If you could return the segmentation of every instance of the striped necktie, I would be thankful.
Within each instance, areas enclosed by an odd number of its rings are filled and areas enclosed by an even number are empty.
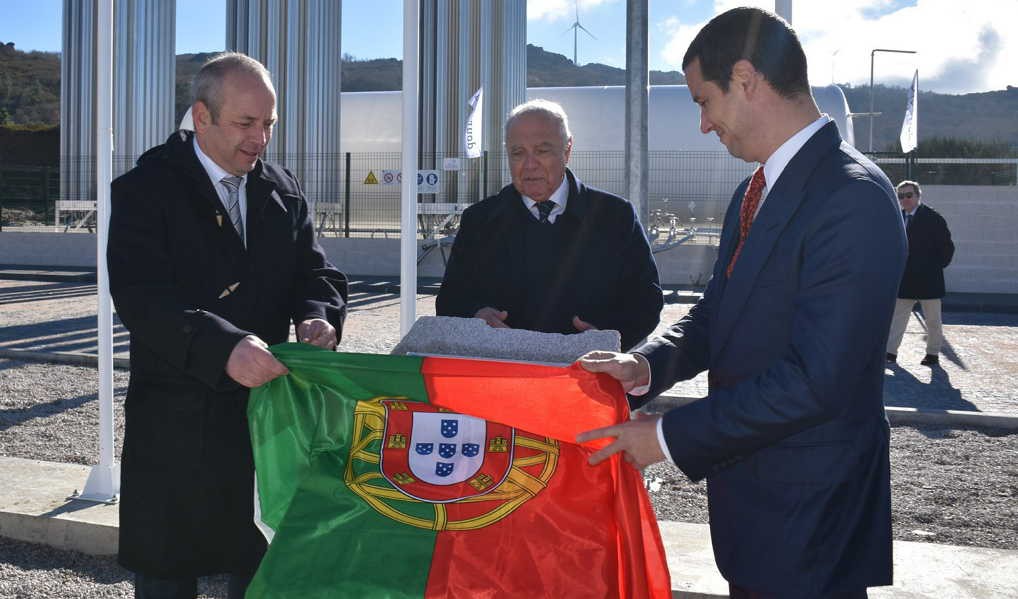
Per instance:
[[[242,242],[245,243],[244,229],[240,206],[239,188],[243,178],[234,176],[221,178],[221,183],[226,187],[229,193],[227,203],[227,209],[230,219]]]

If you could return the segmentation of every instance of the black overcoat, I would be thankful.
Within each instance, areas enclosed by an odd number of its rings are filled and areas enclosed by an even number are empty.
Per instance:
[[[143,155],[135,168],[113,182],[108,258],[111,293],[120,319],[131,334],[129,386],[125,405],[126,427],[122,458],[119,562],[130,570],[158,577],[198,576],[222,572],[246,572],[257,564],[265,544],[253,523],[253,463],[246,417],[248,391],[224,374],[226,361],[237,341],[253,333],[269,344],[287,341],[291,323],[310,318],[325,318],[340,332],[345,314],[347,279],[329,263],[314,237],[305,199],[295,177],[287,170],[259,161],[247,179],[247,248],[242,243],[193,150],[193,133],[180,131]]]
[[[924,204],[919,204],[910,224],[906,229],[909,249],[907,261],[897,297],[904,299],[928,299],[943,298],[945,294],[944,270],[951,262],[955,249],[946,221],[938,212]]]
[[[479,308],[488,306],[508,312],[507,324],[514,328],[560,333],[576,333],[572,320],[575,315],[599,328],[620,331],[622,348],[627,349],[652,332],[658,321],[663,302],[658,273],[647,238],[631,204],[622,198],[587,186],[567,170],[569,193],[565,211],[556,221],[560,244],[556,255],[548,257],[551,284],[539,285],[532,265],[527,259],[525,228],[534,219],[513,184],[464,211],[436,304],[436,314],[444,316],[473,317]]]

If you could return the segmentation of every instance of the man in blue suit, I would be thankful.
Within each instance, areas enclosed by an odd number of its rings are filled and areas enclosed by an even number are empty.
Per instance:
[[[692,99],[701,106],[701,132],[715,132],[732,155],[761,166],[738,188],[727,212],[713,275],[700,301],[667,332],[627,354],[593,352],[579,361],[588,370],[608,373],[622,383],[635,409],[679,381],[709,370],[708,397],[663,414],[585,433],[578,440],[614,437],[614,442],[591,456],[591,464],[619,452],[637,468],[668,458],[693,480],[707,479],[711,531],[716,561],[736,597],[866,597],[866,587],[892,583],[889,430],[882,403],[884,349],[906,253],[902,222],[891,184],[875,165],[842,140],[834,122],[820,113],[810,93],[805,55],[794,31],[780,17],[756,8],[737,8],[717,16],[700,31],[685,54],[683,65]]]

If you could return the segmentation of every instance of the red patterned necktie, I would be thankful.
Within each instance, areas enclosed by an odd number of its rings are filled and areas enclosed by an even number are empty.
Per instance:
[[[730,277],[736,262],[740,254],[753,222],[758,207],[762,198],[762,192],[766,185],[763,166],[759,166],[755,171],[746,190],[740,209],[740,218],[739,241],[726,270],[726,275]]]

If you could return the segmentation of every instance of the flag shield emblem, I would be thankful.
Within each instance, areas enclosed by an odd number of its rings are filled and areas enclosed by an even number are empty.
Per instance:
[[[407,445],[383,443],[380,468],[383,476],[399,490],[413,498],[428,502],[445,503],[489,493],[505,479],[512,464],[514,431],[510,427],[468,416],[442,411],[431,404],[382,399],[381,404],[386,410],[384,439],[406,437],[409,441]],[[496,483],[480,489],[467,482],[480,475]],[[497,447],[499,438],[505,440],[507,451],[483,451],[487,446]]]
[[[501,424],[451,412],[428,403],[405,398],[380,397],[367,401],[359,401],[354,411],[354,436],[344,474],[345,484],[379,513],[408,525],[434,530],[467,530],[484,527],[500,520],[543,490],[555,472],[559,455],[558,443],[551,438],[529,434]]]

